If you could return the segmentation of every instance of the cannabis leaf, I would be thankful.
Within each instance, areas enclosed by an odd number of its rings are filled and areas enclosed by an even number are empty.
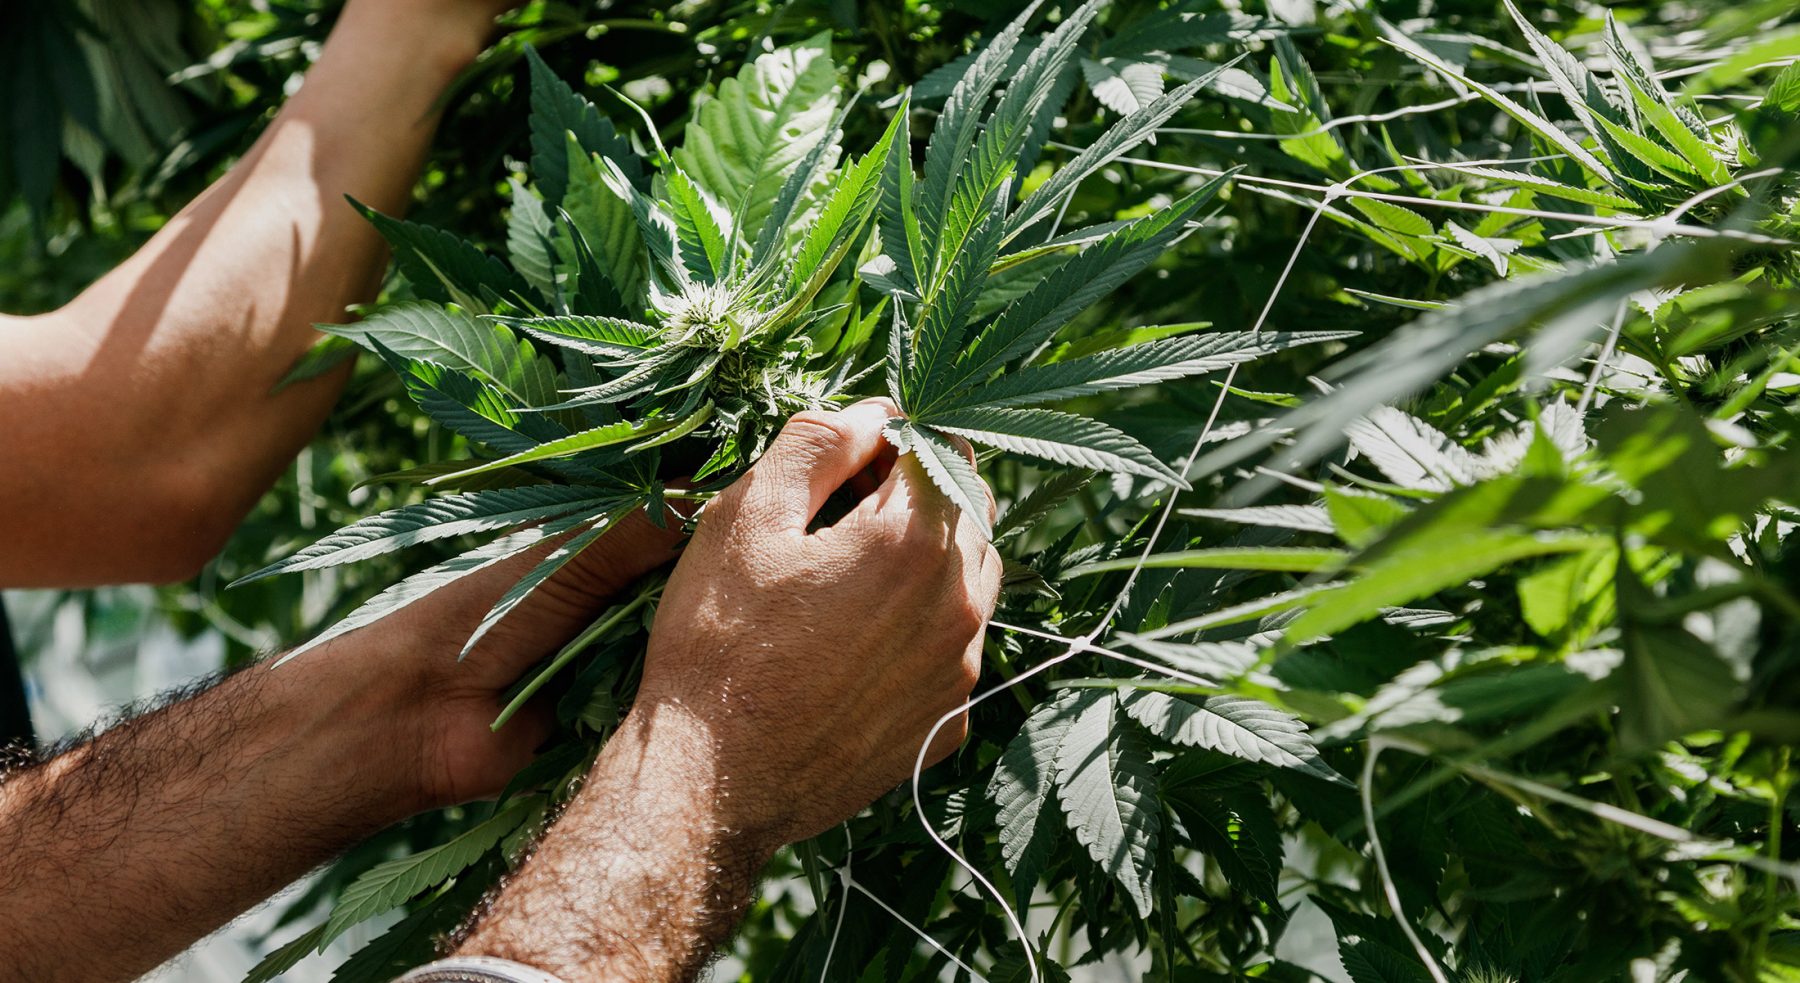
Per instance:
[[[1056,756],[1056,779],[1059,795],[1072,832],[1102,869],[1122,884],[1142,915],[1148,915],[1153,907],[1152,882],[1156,841],[1162,828],[1154,775],[1148,755],[1129,728],[1118,726],[1116,718],[1117,700],[1110,694],[1082,705],[1070,725]]]

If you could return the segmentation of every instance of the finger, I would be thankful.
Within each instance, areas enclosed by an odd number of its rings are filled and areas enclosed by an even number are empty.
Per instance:
[[[976,450],[969,441],[959,435],[945,434],[953,445],[964,457],[972,467],[977,466],[977,457]],[[986,500],[987,516],[987,524],[990,529],[997,517],[997,504],[991,488],[983,480],[983,488]]]
[[[830,495],[876,461],[886,443],[881,429],[897,412],[891,401],[881,399],[863,401],[838,412],[809,411],[793,416],[743,481],[741,508],[743,512],[756,512],[784,528],[803,530],[817,514]]]
[[[859,521],[896,523],[904,526],[919,517],[927,518],[936,528],[957,529],[961,509],[938,488],[916,455],[908,454],[900,457],[878,490],[858,505]],[[997,508],[991,489],[982,483],[985,498],[986,518],[985,527],[991,529],[997,514]],[[977,537],[985,542],[986,534],[979,529],[982,524],[979,516],[968,516],[968,526],[975,527]]]
[[[848,487],[854,492],[859,502],[876,493],[891,473],[898,457],[898,451],[892,444],[884,441],[884,445],[874,462],[857,474]]]

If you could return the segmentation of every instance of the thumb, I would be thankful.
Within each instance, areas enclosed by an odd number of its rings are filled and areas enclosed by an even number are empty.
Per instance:
[[[862,401],[838,412],[808,411],[793,416],[737,489],[739,512],[758,516],[773,525],[792,530],[804,530],[832,494],[876,461],[887,446],[881,432],[887,421],[897,414],[895,406],[885,398]]]

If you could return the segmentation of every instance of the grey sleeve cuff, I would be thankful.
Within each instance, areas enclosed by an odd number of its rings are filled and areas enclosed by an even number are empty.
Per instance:
[[[395,983],[564,983],[560,979],[548,973],[509,960],[480,956],[466,956],[439,960],[417,968],[400,977]]]

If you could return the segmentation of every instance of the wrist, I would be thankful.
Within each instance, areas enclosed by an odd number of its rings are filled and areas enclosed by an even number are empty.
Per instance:
[[[682,817],[696,847],[712,858],[715,868],[752,877],[784,843],[765,805],[768,790],[746,781],[731,765],[726,751],[730,746],[716,721],[693,704],[669,698],[649,702],[640,698],[596,763],[595,774],[632,782],[631,776],[643,773],[658,775],[655,810]]]
[[[310,709],[302,717],[318,729],[318,740],[333,756],[340,794],[363,802],[375,830],[439,805],[441,780],[434,766],[430,736],[435,717],[431,689],[413,667],[422,665],[430,643],[396,623],[384,622],[332,641],[286,665],[257,667],[271,674],[270,684]]]
[[[694,978],[752,900],[756,878],[775,845],[732,825],[730,787],[722,781],[712,735],[704,720],[669,700],[635,707],[600,756],[583,789],[456,952],[460,955],[499,956],[559,975],[573,983],[616,980],[669,981]]]
[[[389,51],[402,50],[409,52],[407,61],[415,71],[423,69],[438,76],[434,81],[445,83],[473,61],[483,51],[495,31],[495,19],[512,4],[482,0],[349,0],[338,23],[338,30],[382,40]]]

